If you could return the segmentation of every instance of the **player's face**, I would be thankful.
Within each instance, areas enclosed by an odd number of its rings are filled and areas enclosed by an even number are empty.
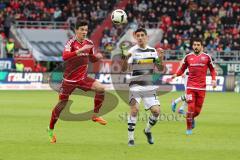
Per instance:
[[[136,33],[135,34],[135,39],[136,39],[139,46],[144,46],[144,48],[147,42],[147,35],[143,32],[138,32]]]
[[[87,35],[88,31],[88,26],[80,26],[79,28],[75,30],[76,35],[79,40],[83,40]]]
[[[194,41],[193,44],[193,46],[192,46],[195,54],[199,54],[202,50],[203,46],[202,46],[201,42]]]

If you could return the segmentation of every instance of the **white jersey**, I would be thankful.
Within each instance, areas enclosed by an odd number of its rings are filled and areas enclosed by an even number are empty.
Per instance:
[[[137,45],[136,45],[131,48],[130,48],[128,52],[132,54],[128,61],[128,64],[131,65],[132,73],[131,72],[130,82],[129,87],[130,85],[129,96],[129,102],[133,99],[134,99],[140,104],[142,98],[145,108],[147,110],[153,106],[158,105],[160,105],[156,92],[157,86],[154,86],[152,82],[153,82],[152,76],[153,76],[155,64],[156,59],[158,59],[158,55],[156,49],[149,46],[146,46],[146,48],[142,48]]]
[[[130,83],[130,87],[135,84],[142,86],[151,85],[152,85],[152,77],[154,72],[155,62],[157,58],[158,60],[158,55],[156,49],[147,45],[146,48],[142,48],[137,45],[136,45],[132,47],[131,47],[128,52],[131,53],[131,57],[128,60],[128,64],[131,65],[132,73],[131,72]]]

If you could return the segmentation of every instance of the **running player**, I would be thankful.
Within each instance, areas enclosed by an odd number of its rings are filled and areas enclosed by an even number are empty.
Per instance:
[[[129,85],[129,95],[130,115],[128,118],[128,145],[131,146],[135,145],[134,138],[134,132],[137,120],[137,116],[139,109],[140,103],[142,99],[146,110],[150,110],[152,114],[151,115],[148,120],[146,127],[143,131],[147,138],[148,144],[153,144],[154,142],[151,131],[151,128],[157,123],[160,112],[160,103],[156,95],[156,91],[157,87],[152,84],[152,75],[154,71],[155,65],[159,71],[163,71],[163,66],[162,62],[163,56],[163,49],[156,49],[151,47],[147,45],[148,36],[147,35],[147,31],[143,28],[138,28],[134,33],[134,37],[137,41],[137,45],[133,46],[127,53],[123,58],[124,60],[122,66],[122,70],[125,71],[128,69],[132,70],[131,77],[131,81]]]
[[[184,57],[182,66],[180,68],[177,72],[177,73],[172,76],[172,78],[174,78],[183,74],[188,67],[189,73],[189,75],[187,84],[187,88],[186,97],[188,105],[188,109],[186,117],[187,127],[186,133],[187,135],[191,135],[192,134],[192,130],[195,126],[195,118],[200,114],[205,97],[206,87],[206,77],[208,68],[210,69],[210,73],[212,78],[212,85],[214,89],[216,86],[216,72],[213,65],[212,58],[207,54],[203,52],[203,44],[201,39],[197,38],[196,38],[192,40],[193,53],[189,53]]]

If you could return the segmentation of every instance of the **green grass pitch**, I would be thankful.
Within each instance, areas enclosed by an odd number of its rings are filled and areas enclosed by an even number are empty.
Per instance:
[[[161,160],[191,160],[202,160],[211,159],[223,160],[227,159],[232,160],[240,160],[240,94],[234,93],[207,93],[202,112],[196,122],[196,127],[192,136],[185,136],[185,122],[183,118],[178,121],[169,121],[162,119],[152,130],[155,141],[155,145],[149,145],[142,131],[146,124],[144,121],[138,121],[136,128],[136,146],[132,147],[127,147],[127,126],[122,117],[129,109],[127,105],[120,100],[116,109],[104,116],[108,123],[105,127],[90,121],[78,122],[73,122],[59,121],[56,127],[57,140],[57,144],[49,144],[48,137],[46,131],[49,121],[51,110],[57,101],[57,94],[52,91],[0,91],[0,160]],[[71,109],[74,112],[78,113],[91,107],[93,99],[79,96],[72,96],[71,98],[74,102]],[[180,92],[174,92],[160,96],[162,113],[171,115],[170,102],[173,97],[177,97],[183,93]],[[141,115],[143,116],[145,112],[141,106]]]

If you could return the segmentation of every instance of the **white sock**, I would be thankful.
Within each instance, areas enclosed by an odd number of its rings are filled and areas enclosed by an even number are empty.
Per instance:
[[[185,110],[185,109],[187,106],[187,102],[184,101],[180,108],[181,110]]]
[[[182,101],[186,101],[186,99],[185,95],[183,95],[181,96],[174,101],[176,104]]]
[[[158,117],[156,117],[152,115],[149,117],[148,123],[147,121],[147,125],[145,129],[145,132],[149,133],[151,129],[156,123],[158,121]]]
[[[136,125],[137,119],[137,117],[134,117],[130,115],[128,118],[128,140],[134,140],[134,130]]]

